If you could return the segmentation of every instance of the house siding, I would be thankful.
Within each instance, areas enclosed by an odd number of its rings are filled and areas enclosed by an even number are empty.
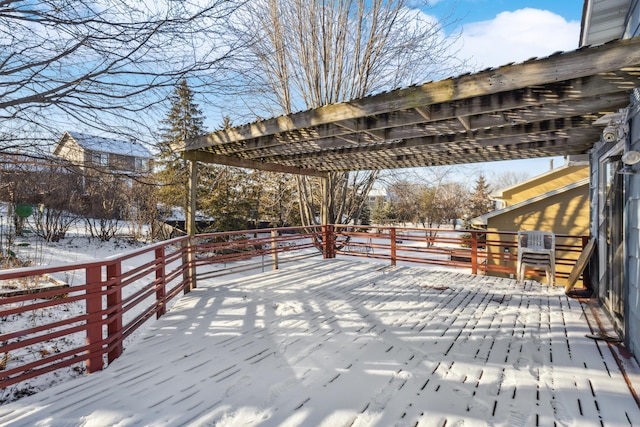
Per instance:
[[[487,226],[487,231],[512,231],[535,230],[548,231],[558,234],[576,236],[575,238],[563,239],[562,244],[578,245],[582,243],[581,236],[589,235],[589,211],[590,207],[588,185],[586,184],[572,189],[523,206],[488,219]],[[578,259],[578,253],[564,253],[557,251],[558,258]],[[570,265],[557,265],[557,272],[567,276],[570,270]],[[496,254],[488,253],[488,263],[496,265],[498,263]],[[564,284],[565,279],[559,277],[556,283],[560,285]],[[495,251],[504,249],[488,248]]]
[[[503,191],[499,199],[503,201],[505,207],[511,206],[515,204],[546,193],[553,190],[563,187],[589,177],[589,168],[585,166],[568,166],[566,167],[558,168],[540,176]]]
[[[65,139],[59,146],[55,153],[57,155],[77,165],[81,165],[85,163],[85,152],[83,148],[78,145],[76,141],[69,137],[65,137]]]
[[[640,357],[640,165],[634,165],[635,175],[625,175],[625,197],[624,222],[625,244],[624,248],[625,318],[625,343],[631,352],[638,358]],[[632,91],[629,113],[629,148],[636,151],[640,151],[640,89]],[[640,36],[640,0],[633,0],[630,5],[626,21],[626,27],[623,38],[628,38]],[[598,232],[597,220],[593,222],[594,231]],[[591,211],[597,215],[597,208]]]
[[[596,141],[590,154],[591,166],[591,235],[597,239],[597,249],[591,261],[589,269],[592,282],[597,284],[599,301],[614,322],[616,330],[622,334],[625,344],[636,358],[640,358],[640,164],[633,166],[635,174],[611,177],[611,165],[617,162],[614,158],[629,150],[640,151],[640,90],[636,89],[631,93],[628,114],[629,131],[626,139],[614,145]],[[629,1],[623,32],[618,36],[611,35],[610,39],[619,38],[630,38],[640,36],[640,0]],[[596,18],[607,24],[607,15],[589,16],[583,22],[583,31]],[[617,22],[609,22],[611,28],[616,28]],[[585,8],[593,2],[585,2]],[[617,202],[618,196],[623,203]]]
[[[626,27],[624,35],[624,38],[630,38],[635,36],[640,35],[640,0],[633,0],[630,5],[629,12],[627,19]]]

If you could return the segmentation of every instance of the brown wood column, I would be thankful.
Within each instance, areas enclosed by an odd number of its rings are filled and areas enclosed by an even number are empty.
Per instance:
[[[321,225],[324,226],[328,225],[330,222],[330,211],[329,206],[331,197],[329,185],[329,176],[330,175],[326,174],[321,178]]]
[[[332,191],[330,184],[329,174],[327,172],[321,179],[321,217],[322,239],[323,254],[324,258],[335,258],[335,253],[334,242],[335,238],[331,215]]]
[[[198,176],[198,166],[196,160],[187,160],[187,167],[189,175],[186,209],[185,227],[189,238],[185,256],[183,256],[183,262],[186,262],[187,266],[184,274],[189,284],[185,289],[185,293],[196,287],[196,281],[194,237],[196,233],[196,204]]]
[[[186,160],[189,176],[186,209],[186,223],[185,225],[187,234],[193,237],[196,233],[196,224],[195,220],[196,208],[196,195],[198,176],[198,170],[197,161],[193,160]]]

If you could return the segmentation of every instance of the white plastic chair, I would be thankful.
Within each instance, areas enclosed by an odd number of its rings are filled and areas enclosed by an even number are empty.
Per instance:
[[[550,286],[555,286],[555,236],[553,233],[540,231],[520,231],[518,235],[517,276],[519,282],[524,281],[526,267],[544,269],[546,274],[547,282]]]

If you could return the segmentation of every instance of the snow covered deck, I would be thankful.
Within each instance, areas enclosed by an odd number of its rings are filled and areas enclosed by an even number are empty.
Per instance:
[[[199,284],[199,288],[180,299],[168,314],[156,322],[105,371],[71,381],[0,408],[0,425],[23,426],[192,426],[275,426],[374,426],[554,426],[619,426],[640,425],[640,412],[605,342],[585,338],[590,331],[581,304],[566,297],[561,288],[552,289],[532,281],[520,286],[513,280],[432,270],[419,267],[394,267],[340,260],[324,260],[235,280],[214,279]]]

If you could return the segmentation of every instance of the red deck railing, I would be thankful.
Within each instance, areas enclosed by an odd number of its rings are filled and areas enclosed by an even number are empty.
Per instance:
[[[469,269],[472,274],[502,274],[506,276],[516,275],[517,247],[517,233],[511,232],[467,230],[452,230],[413,228],[334,225],[330,227],[334,230],[335,254],[389,260],[392,265],[402,262],[444,266]],[[588,241],[588,236],[556,235],[556,277],[561,280],[568,278],[571,269]]]
[[[384,227],[336,226],[300,227],[204,234],[192,238],[182,237],[151,245],[107,260],[58,266],[38,267],[0,271],[0,285],[19,282],[37,284],[27,293],[0,297],[0,389],[75,364],[78,371],[94,372],[102,369],[122,353],[126,340],[149,319],[163,315],[168,305],[180,294],[191,290],[198,280],[252,270],[277,268],[279,263],[296,261],[306,257],[323,255],[326,259],[341,256],[367,257],[395,264],[399,262],[420,263],[470,269],[473,274],[515,274],[515,233]],[[556,236],[558,265],[572,266],[587,240],[573,236]],[[38,284],[51,277],[68,285],[48,288]],[[559,268],[558,277],[566,277],[567,273]]]

